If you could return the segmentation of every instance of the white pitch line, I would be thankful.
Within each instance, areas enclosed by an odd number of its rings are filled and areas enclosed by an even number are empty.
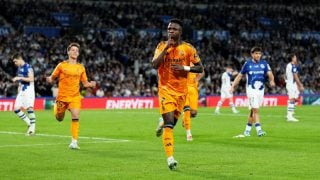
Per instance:
[[[126,142],[130,141],[131,140],[121,139],[104,138],[102,137],[91,137],[83,136],[79,136],[79,139],[83,139],[96,140],[109,141]],[[34,136],[54,137],[65,138],[70,138],[71,136],[62,135],[48,134],[44,134],[38,133]],[[26,133],[15,132],[5,131],[0,131],[0,134],[7,134],[22,135],[26,135]]]
[[[42,144],[20,144],[4,145],[0,145],[0,148],[15,147],[29,147],[42,146],[46,146],[63,145],[67,145],[67,143],[46,143]],[[92,142],[81,142],[81,144],[90,144],[107,143],[113,143],[124,142],[128,142],[126,141],[94,141]]]
[[[196,116],[219,116],[224,117],[222,116],[239,117],[247,117],[249,112],[249,110],[245,111],[243,111],[238,114],[233,114],[232,112],[228,113],[215,114],[214,112],[210,113],[198,111],[198,115]],[[263,114],[263,117],[269,117],[282,118],[286,118],[286,114],[281,115],[277,115]],[[318,118],[318,116],[317,115],[305,114],[302,116],[294,116],[297,117],[301,117],[314,118]],[[135,112],[127,111],[124,113],[129,114],[142,114],[142,112]],[[143,114],[155,114],[160,116],[160,114],[159,113],[151,112],[143,112]],[[111,113],[117,113],[121,114],[125,111],[116,111],[114,112]],[[287,112],[285,111],[284,111],[285,113]],[[260,113],[261,115],[261,112]]]

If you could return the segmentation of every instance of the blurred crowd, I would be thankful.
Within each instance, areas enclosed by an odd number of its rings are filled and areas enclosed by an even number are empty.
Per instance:
[[[299,60],[300,77],[308,93],[320,93],[320,58],[319,39],[313,37],[306,38],[292,37],[292,33],[311,32],[317,32],[320,28],[320,20],[317,15],[320,14],[320,7],[318,2],[308,1],[297,1],[293,4],[285,1],[275,1],[260,3],[251,3],[251,1],[202,1],[196,5],[194,1],[137,1],[124,2],[100,1],[38,1],[32,0],[16,1],[0,0],[0,26],[10,27],[11,33],[7,35],[0,35],[0,97],[12,97],[16,95],[17,85],[11,81],[17,71],[10,58],[15,52],[22,52],[27,62],[33,66],[35,73],[36,96],[55,96],[57,91],[57,84],[47,84],[45,79],[59,62],[66,59],[66,47],[71,42],[77,42],[82,46],[79,61],[86,66],[88,79],[98,81],[98,86],[93,89],[81,89],[81,93],[85,96],[109,97],[132,96],[157,96],[157,70],[152,68],[151,62],[155,48],[158,42],[166,39],[166,30],[167,22],[161,17],[166,16],[181,18],[185,22],[184,32],[185,40],[192,43],[197,49],[205,67],[205,76],[199,84],[199,91],[201,96],[219,94],[222,74],[225,66],[230,64],[239,72],[242,65],[250,55],[249,50],[256,45],[263,47],[263,56],[270,64],[276,79],[276,88],[266,88],[266,93],[279,94],[286,94],[284,74],[288,53],[297,52]],[[60,37],[50,38],[38,33],[28,34],[24,33],[25,26],[48,27],[61,27]],[[222,39],[214,35],[206,36],[197,39],[193,37],[193,30],[208,31],[212,30],[229,32],[228,38]],[[73,23],[67,27],[61,26],[49,13],[72,13]],[[124,37],[113,36],[99,30],[105,28],[125,28],[127,33]],[[156,36],[138,34],[140,30],[158,28],[162,30],[160,34]],[[269,33],[256,39],[245,36],[239,32],[251,33],[257,31]],[[244,80],[235,94],[245,93]],[[261,17],[267,18],[267,21],[260,21]]]

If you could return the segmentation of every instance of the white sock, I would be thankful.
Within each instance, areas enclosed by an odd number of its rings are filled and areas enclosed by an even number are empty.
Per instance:
[[[218,101],[218,103],[216,107],[216,111],[219,111],[221,106],[222,106],[222,101]]]
[[[262,130],[260,123],[256,123],[255,126],[257,133]]]
[[[287,110],[287,114],[288,116],[292,116],[293,113],[295,108],[295,103],[293,102],[288,101]]]
[[[36,117],[34,111],[27,111],[30,119],[30,124],[35,124],[36,122]]]
[[[18,117],[24,121],[29,127],[30,125],[30,119],[28,117],[23,111],[19,110],[15,110],[14,112],[16,113]]]
[[[174,160],[173,156],[171,156],[167,158],[168,163],[169,162]]]
[[[249,131],[250,132],[252,128],[252,124],[248,123],[247,124],[245,130],[245,131]]]
[[[187,136],[193,135],[191,133],[191,130],[186,130],[186,132]]]

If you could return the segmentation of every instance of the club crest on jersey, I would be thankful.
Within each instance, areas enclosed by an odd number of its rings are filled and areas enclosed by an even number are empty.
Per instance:
[[[265,68],[264,64],[261,64],[260,66],[261,68]]]
[[[182,56],[184,56],[184,52],[183,51],[179,51],[179,55]]]

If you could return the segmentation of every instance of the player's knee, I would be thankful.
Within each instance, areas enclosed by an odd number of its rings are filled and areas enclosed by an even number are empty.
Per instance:
[[[78,122],[79,120],[79,118],[72,118],[73,123],[74,122]]]
[[[64,120],[64,115],[57,114],[55,117],[56,117],[56,120],[60,122]]]
[[[164,124],[164,128],[169,128],[173,129],[175,126],[176,122],[173,120],[174,121],[169,120],[168,122],[168,120],[166,121],[165,119]]]
[[[189,110],[190,112],[190,106],[188,105],[186,106],[184,106],[183,110],[184,112]]]

